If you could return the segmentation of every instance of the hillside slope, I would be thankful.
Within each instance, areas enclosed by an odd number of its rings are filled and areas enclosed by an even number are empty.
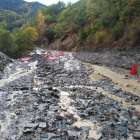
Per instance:
[[[27,20],[28,19],[34,15],[37,10],[43,8],[41,7],[46,7],[46,6],[40,3],[36,2],[26,2],[22,0],[0,0],[0,26],[1,26],[6,29],[10,30],[10,31],[16,27],[21,27]]]
[[[13,11],[17,13],[23,15],[21,14],[25,14],[30,11],[27,10],[31,10],[30,12],[30,16],[34,14],[35,14],[35,12],[39,9],[43,7],[47,7],[46,6],[38,2],[28,2],[21,0],[0,0],[0,8],[7,10]]]
[[[139,50],[140,48],[140,25],[139,27],[140,21],[140,11],[139,7],[140,5],[140,1],[136,0],[118,0],[120,1],[113,0],[107,1],[109,0],[80,0],[79,2],[65,9],[54,19],[55,23],[51,21],[54,16],[51,10],[47,8],[43,12],[46,20],[48,29],[45,33],[44,36],[49,38],[49,35],[47,33],[51,30],[49,29],[54,30],[55,34],[54,36],[56,41],[57,38],[62,38],[68,32],[70,32],[70,35],[73,41],[73,44],[67,48],[67,50],[71,50],[75,49],[89,51],[93,50],[93,51],[106,48],[111,49],[115,48],[118,50]]]

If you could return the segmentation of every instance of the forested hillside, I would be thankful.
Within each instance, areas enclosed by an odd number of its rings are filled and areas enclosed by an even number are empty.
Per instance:
[[[68,45],[59,44],[59,47],[68,50],[75,50],[79,49],[92,50],[98,50],[98,48],[106,48],[108,47],[122,49],[122,50],[129,49],[137,49],[140,44],[139,34],[140,30],[139,22],[140,24],[140,17],[139,19],[140,11],[139,7],[140,5],[140,0],[81,0],[72,6],[69,2],[68,7],[62,6],[58,12],[57,11],[55,5],[53,5],[43,9],[41,12],[45,22],[46,27],[44,28],[42,33],[45,40],[48,39],[49,44],[53,40],[58,38],[62,38],[65,34],[69,34],[73,42]],[[32,26],[35,21],[36,16],[28,21],[28,26]]]
[[[4,28],[5,29],[12,31],[15,27],[20,27],[24,24],[25,24],[28,19],[34,15],[37,10],[43,8],[41,7],[46,7],[46,6],[37,2],[26,2],[22,0],[0,0],[0,26]]]
[[[48,6],[47,8],[43,8],[40,10],[31,18],[19,29],[15,28],[12,33],[12,35],[15,39],[14,42],[16,47],[14,47],[15,50],[13,51],[14,57],[20,56],[26,52],[32,49],[37,45],[39,46],[43,45],[46,47],[50,47],[54,49],[73,50],[78,50],[93,51],[106,48],[112,49],[123,50],[132,50],[139,49],[140,43],[140,25],[139,27],[140,19],[140,1],[138,0],[81,0],[76,3],[72,5],[70,2],[66,4],[62,2]],[[63,42],[68,38],[71,40],[65,44]],[[60,41],[56,46],[52,44],[57,41],[58,40]]]

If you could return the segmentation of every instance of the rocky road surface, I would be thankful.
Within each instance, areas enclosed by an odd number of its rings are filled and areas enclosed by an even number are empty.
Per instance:
[[[89,63],[82,62],[74,58],[71,53],[64,53],[64,56],[59,56],[58,51],[52,51],[52,55],[56,56],[56,61],[52,61],[45,59],[41,54],[40,50],[37,50],[36,53],[31,55],[31,60],[23,62],[20,60],[16,60],[11,63],[4,69],[2,78],[0,81],[0,140],[136,140],[140,140],[140,95],[139,76],[135,76],[131,77],[127,72],[120,74],[122,70],[117,69],[117,72],[113,71],[109,68],[102,66],[93,65]]]

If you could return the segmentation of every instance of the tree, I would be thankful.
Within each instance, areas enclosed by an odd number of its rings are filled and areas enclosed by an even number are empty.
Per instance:
[[[42,39],[42,35],[44,31],[47,27],[46,23],[45,25],[45,20],[44,16],[41,11],[42,10],[38,10],[37,15],[37,25],[36,29],[38,34],[38,39],[40,42],[43,38]]]
[[[4,53],[10,56],[11,55],[13,54],[15,50],[17,45],[16,45],[15,41],[15,37],[8,31],[4,30],[6,31],[2,31],[1,29],[0,34],[0,50]]]
[[[50,42],[54,39],[55,33],[53,29],[48,29],[44,31],[43,36],[47,38],[48,38],[49,42]]]
[[[38,35],[35,29],[31,27],[29,27],[25,30],[21,31],[17,34],[17,40],[16,41],[18,45],[19,49],[19,53],[23,54],[21,53],[32,50],[35,46],[34,42],[38,39]]]
[[[26,45],[26,50],[28,50],[28,51],[33,49],[35,47],[34,42],[38,39],[38,35],[35,29],[30,27],[28,27],[23,33]]]

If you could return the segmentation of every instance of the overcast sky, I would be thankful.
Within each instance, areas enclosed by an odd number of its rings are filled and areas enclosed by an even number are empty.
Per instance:
[[[23,0],[28,2],[32,2],[39,1],[37,2],[41,3],[45,5],[48,5],[55,4],[59,1],[66,3],[66,4],[71,1],[71,3],[74,3],[80,0]]]

